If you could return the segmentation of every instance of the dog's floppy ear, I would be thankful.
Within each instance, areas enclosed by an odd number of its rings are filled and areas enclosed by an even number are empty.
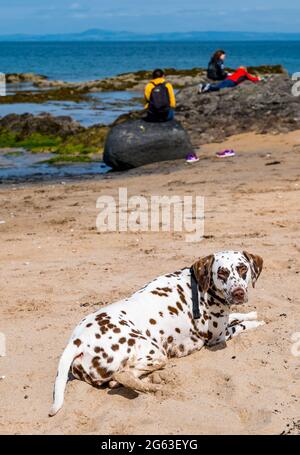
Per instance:
[[[202,292],[207,292],[210,286],[211,282],[211,273],[214,260],[214,255],[210,255],[210,256],[203,258],[202,258],[193,265],[193,269],[200,288]]]
[[[252,284],[254,288],[256,286],[255,285],[262,271],[263,267],[263,260],[260,256],[251,254],[245,251],[243,253],[250,265],[251,270]]]

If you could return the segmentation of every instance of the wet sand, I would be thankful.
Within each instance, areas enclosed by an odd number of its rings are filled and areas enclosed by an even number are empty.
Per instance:
[[[284,135],[263,135],[246,134],[231,138],[226,143],[203,146],[199,154],[202,160],[191,167],[180,161],[153,165],[122,174],[109,175],[88,181],[11,186],[0,188],[0,223],[0,285],[1,289],[0,330],[7,336],[7,356],[0,359],[0,376],[5,375],[5,379],[0,381],[0,433],[21,434],[233,434],[279,434],[284,431],[299,433],[300,411],[299,383],[300,379],[300,358],[291,354],[291,334],[300,331],[299,275],[300,271],[299,218],[300,131]],[[165,371],[163,392],[158,395],[139,395],[125,389],[110,391],[106,389],[97,390],[79,381],[68,383],[63,410],[53,420],[47,417],[52,397],[52,389],[59,358],[73,329],[82,317],[106,304],[127,296],[157,276],[192,264],[197,258],[216,251],[233,248],[259,254],[265,259],[265,269],[243,312],[256,310],[267,325],[229,342],[226,348],[213,350],[205,349],[183,359],[170,361]],[[130,195],[199,195],[205,197],[205,240],[196,244],[185,243],[185,233],[116,233],[98,234],[96,228],[96,199],[102,195],[117,195],[119,187],[127,187]],[[219,161],[214,155],[219,148],[236,148],[237,157]]]

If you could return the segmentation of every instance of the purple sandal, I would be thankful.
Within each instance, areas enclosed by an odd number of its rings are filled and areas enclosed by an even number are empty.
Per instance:
[[[199,162],[199,159],[196,154],[190,153],[192,154],[189,154],[186,158],[186,162],[191,164],[194,163]]]
[[[219,159],[220,158],[232,157],[236,156],[236,152],[235,154],[234,150],[223,150],[225,151],[217,152],[216,155]]]

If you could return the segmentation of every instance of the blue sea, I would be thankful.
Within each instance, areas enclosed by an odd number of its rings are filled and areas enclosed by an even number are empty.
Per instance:
[[[50,78],[68,81],[81,81],[107,77],[122,73],[157,67],[191,68],[196,67],[206,67],[210,56],[218,48],[224,48],[228,53],[227,65],[234,68],[241,65],[248,66],[267,64],[283,64],[290,73],[300,71],[300,41],[286,41],[282,42],[274,41],[246,42],[131,42],[87,42],[39,43],[35,42],[25,43],[0,43],[0,72],[8,73],[17,72],[33,72],[46,75]]]

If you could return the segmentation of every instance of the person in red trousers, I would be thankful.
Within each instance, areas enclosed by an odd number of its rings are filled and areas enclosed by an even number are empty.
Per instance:
[[[248,80],[254,83],[258,83],[262,78],[254,76],[248,73],[247,68],[241,67],[232,74],[227,76],[225,80],[220,82],[216,84],[201,84],[199,87],[199,93],[204,93],[216,91],[227,88],[233,88],[247,80]]]

